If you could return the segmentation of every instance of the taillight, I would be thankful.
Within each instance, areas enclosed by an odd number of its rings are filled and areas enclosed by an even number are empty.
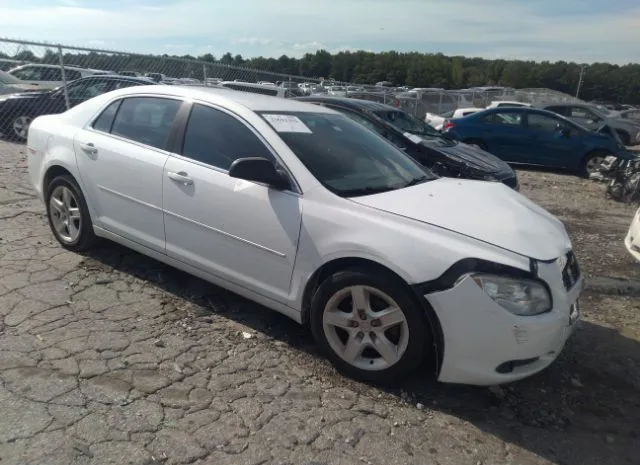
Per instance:
[[[455,125],[452,121],[448,120],[446,120],[443,125],[443,131],[453,128]]]

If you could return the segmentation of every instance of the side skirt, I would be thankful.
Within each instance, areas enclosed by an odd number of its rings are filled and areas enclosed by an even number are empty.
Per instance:
[[[120,244],[135,251],[195,276],[220,287],[228,290],[286,316],[300,324],[302,323],[301,312],[297,310],[259,294],[253,291],[212,274],[146,247],[121,236],[94,225],[94,233],[98,236]]]

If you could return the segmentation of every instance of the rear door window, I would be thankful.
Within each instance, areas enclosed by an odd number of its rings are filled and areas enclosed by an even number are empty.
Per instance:
[[[511,112],[504,112],[501,111],[497,112],[491,113],[483,117],[483,121],[486,123],[491,124],[517,127],[521,125],[521,116],[519,113]]]
[[[39,80],[46,81],[52,81],[56,82],[58,81],[62,81],[62,73],[60,68],[47,68],[41,68],[41,79]]]
[[[34,67],[32,66],[28,66],[23,68],[11,71],[12,75],[21,80],[30,81],[38,81],[42,80],[41,75],[40,68]]]
[[[76,70],[65,69],[65,77],[67,81],[71,81],[73,80],[80,79],[82,76],[80,72]],[[63,79],[58,79],[61,80]]]
[[[180,100],[152,97],[132,97],[124,99],[114,120],[111,133],[143,144],[162,149],[166,149],[168,138],[177,113],[181,104]]]
[[[70,99],[79,100],[84,101],[105,93],[110,90],[110,80],[93,79],[91,80],[87,80],[69,85],[67,89],[68,95]]]

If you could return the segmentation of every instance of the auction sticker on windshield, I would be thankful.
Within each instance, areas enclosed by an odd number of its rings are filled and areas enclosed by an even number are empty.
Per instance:
[[[422,138],[416,135],[412,134],[408,132],[405,132],[403,135],[413,142],[417,144],[420,144],[423,140]]]
[[[297,116],[280,114],[263,114],[264,119],[279,133],[313,133]]]

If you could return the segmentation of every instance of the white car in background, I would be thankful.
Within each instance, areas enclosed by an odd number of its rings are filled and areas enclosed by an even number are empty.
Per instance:
[[[425,116],[425,122],[437,130],[441,131],[446,120],[450,119],[463,117],[484,110],[482,108],[469,107],[471,108],[461,108],[444,113],[438,114],[428,112]]]
[[[486,108],[489,109],[493,108],[510,107],[532,107],[532,105],[528,103],[521,102],[515,101],[505,101],[500,100],[496,101],[492,101]]]
[[[285,99],[208,87],[142,86],[114,91],[89,100],[61,114],[37,117],[30,127],[27,148],[30,180],[45,207],[53,235],[63,247],[75,252],[89,248],[97,237],[107,238],[233,291],[310,327],[319,345],[342,372],[362,380],[393,381],[416,369],[427,356],[435,361],[440,381],[486,385],[515,381],[544,369],[556,359],[576,324],[582,280],[566,231],[559,220],[523,196],[499,183],[436,177],[403,152],[366,127],[329,108]]]
[[[639,208],[633,218],[632,222],[627,235],[625,239],[625,245],[630,254],[638,261],[640,262],[640,210]]]
[[[346,97],[347,95],[347,88],[344,86],[330,86],[328,87],[327,88],[327,94],[331,96],[338,97]]]
[[[69,66],[64,66],[64,79],[63,78],[62,69],[59,65],[37,64],[26,64],[12,69],[8,73],[18,79],[24,84],[34,85],[43,90],[56,88],[64,84],[64,80],[68,82],[84,77],[102,74],[111,74],[110,72]]]

